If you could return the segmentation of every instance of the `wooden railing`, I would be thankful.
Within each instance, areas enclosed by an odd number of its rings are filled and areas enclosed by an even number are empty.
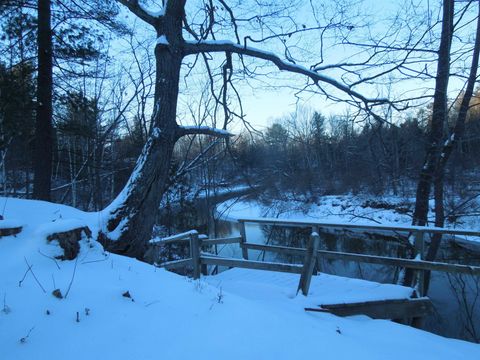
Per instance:
[[[193,268],[193,278],[198,279],[201,274],[202,265],[212,265],[294,273],[301,275],[298,288],[304,295],[308,294],[311,278],[316,271],[315,266],[317,258],[352,261],[408,268],[416,270],[418,296],[423,296],[424,271],[437,271],[468,274],[480,276],[480,267],[423,260],[425,236],[427,234],[480,236],[480,231],[411,226],[394,226],[359,224],[347,224],[297,220],[290,220],[259,218],[243,218],[238,220],[240,227],[240,236],[214,239],[209,239],[205,236],[200,236],[195,230],[165,238],[151,241],[153,245],[177,242],[188,242],[190,246],[190,258],[163,263],[161,266],[170,269],[179,268],[189,266]],[[409,238],[413,238],[413,245],[417,256],[413,259],[396,258],[334,251],[319,250],[320,229],[342,229],[386,233],[406,233]],[[246,223],[250,223],[273,226],[311,228],[311,234],[306,248],[302,248],[249,243],[246,234]],[[253,261],[248,259],[248,250],[257,250],[278,253],[303,257],[303,264],[289,264],[274,262]],[[200,249],[214,245],[239,243],[242,250],[243,259],[225,258],[202,252]]]

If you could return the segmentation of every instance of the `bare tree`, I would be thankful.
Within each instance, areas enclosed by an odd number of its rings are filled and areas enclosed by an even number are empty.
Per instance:
[[[452,44],[455,28],[459,23],[455,21],[454,0],[443,0],[443,11],[441,40],[438,51],[438,60],[434,99],[430,124],[428,146],[424,163],[420,173],[417,188],[415,208],[413,218],[413,225],[425,226],[428,222],[429,204],[431,189],[434,188],[435,209],[435,226],[443,227],[445,222],[444,197],[444,186],[445,168],[456,144],[461,140],[464,134],[465,124],[477,77],[477,70],[479,61],[480,45],[480,1],[469,1],[459,13],[460,18],[464,15],[470,5],[477,3],[478,9],[476,20],[476,32],[473,50],[471,54],[471,64],[467,79],[465,91],[458,114],[453,122],[455,124],[449,132],[446,127],[449,122],[448,103],[448,90],[451,73],[451,60]],[[432,238],[427,254],[426,259],[431,261],[435,259],[440,245],[441,235],[437,235]],[[405,272],[404,284],[411,284],[413,280],[413,273],[410,269]],[[425,278],[425,289],[428,290],[430,275],[429,272]]]
[[[174,146],[178,139],[187,135],[208,135],[218,137],[230,137],[225,128],[233,111],[229,109],[225,97],[227,89],[235,90],[229,74],[233,65],[232,56],[237,54],[245,75],[253,72],[247,66],[250,58],[273,65],[279,70],[302,76],[309,79],[308,87],[314,87],[329,97],[338,99],[338,95],[328,95],[323,87],[328,86],[346,97],[345,102],[353,104],[376,118],[381,119],[371,110],[376,106],[387,102],[377,97],[370,98],[361,94],[355,87],[323,74],[324,68],[317,63],[308,68],[297,64],[284,40],[296,34],[302,34],[310,30],[324,32],[331,28],[347,30],[351,25],[328,23],[311,27],[291,22],[292,30],[288,32],[279,32],[256,40],[251,32],[240,39],[239,24],[246,24],[251,27],[253,23],[268,28],[269,21],[290,21],[291,14],[275,2],[258,6],[261,13],[247,18],[245,12],[236,18],[232,7],[225,0],[213,1],[206,1],[198,12],[187,13],[186,1],[163,1],[163,5],[159,11],[151,11],[138,0],[118,0],[134,14],[154,29],[158,38],[155,48],[156,70],[154,105],[149,136],[128,183],[119,195],[104,211],[107,225],[102,237],[109,249],[142,258],[153,227],[157,210],[164,190]],[[202,59],[209,70],[208,59],[215,54],[224,54],[221,98],[217,100],[226,114],[223,129],[201,126],[180,126],[177,122],[177,109],[182,63],[186,57],[193,56],[196,62]],[[252,42],[261,44],[269,40],[277,40],[284,48],[284,58],[269,51],[250,46]],[[235,40],[218,40],[217,36],[227,33],[227,26]],[[196,17],[200,12],[205,15],[199,22]],[[300,1],[286,7],[299,6]]]

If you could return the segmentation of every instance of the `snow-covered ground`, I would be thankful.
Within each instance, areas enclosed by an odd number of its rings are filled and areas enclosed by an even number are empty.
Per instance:
[[[341,318],[329,314],[304,312],[303,306],[320,295],[338,299],[331,284],[338,284],[336,293],[351,297],[349,281],[321,275],[312,287],[312,297],[295,296],[291,277],[275,274],[236,270],[198,281],[193,281],[130,258],[104,252],[99,243],[85,239],[81,241],[81,252],[74,261],[61,261],[51,258],[63,252],[56,242],[47,243],[44,230],[52,231],[52,222],[58,222],[60,229],[68,219],[73,224],[88,224],[94,232],[101,223],[100,214],[83,212],[64,206],[44,202],[10,199],[0,198],[0,209],[5,205],[4,218],[26,224],[20,235],[0,238],[0,359],[192,359],[296,359],[304,357],[330,359],[480,359],[480,345],[445,338],[391,322],[363,317]],[[360,282],[367,291],[379,291],[382,296],[393,295],[392,291],[407,291],[400,288],[373,290],[374,283]],[[60,299],[51,294],[58,288],[64,298]]]
[[[365,205],[369,199],[356,196],[351,196],[324,196],[314,203],[308,203],[298,200],[274,200],[267,203],[261,203],[257,201],[242,201],[230,200],[219,205],[217,211],[227,219],[235,219],[243,217],[264,217],[297,218],[333,222],[337,221],[339,222],[346,221],[359,222],[409,224],[412,218],[407,214],[401,214],[383,209],[373,208]],[[389,198],[387,199],[374,199],[377,203],[380,200],[387,200],[391,203],[399,203],[400,199]]]

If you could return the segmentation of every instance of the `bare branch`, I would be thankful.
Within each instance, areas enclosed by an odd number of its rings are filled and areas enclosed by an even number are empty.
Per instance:
[[[155,25],[160,16],[155,16],[151,13],[146,10],[139,2],[139,0],[116,0],[119,2],[123,5],[127,7],[131,12],[144,21],[151,25],[155,27]]]
[[[269,61],[276,65],[279,70],[300,74],[309,77],[315,84],[322,83],[326,83],[332,86],[365,104],[384,104],[388,103],[388,99],[371,99],[364,96],[346,85],[341,83],[330,77],[318,73],[303,66],[286,62],[274,54],[254,48],[237,44],[229,41],[193,41],[191,42],[186,42],[184,46],[184,51],[186,55],[211,52],[230,52],[253,57]]]
[[[210,127],[206,126],[180,126],[178,132],[178,136],[181,137],[187,135],[207,135],[216,137],[229,138],[235,135],[225,130]]]

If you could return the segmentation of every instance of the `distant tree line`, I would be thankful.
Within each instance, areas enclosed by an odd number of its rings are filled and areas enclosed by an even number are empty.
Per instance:
[[[381,123],[356,124],[354,118],[347,115],[327,118],[316,111],[305,119],[305,114],[293,114],[272,124],[261,134],[243,134],[234,147],[239,170],[265,185],[267,189],[276,190],[279,194],[286,191],[293,193],[314,195],[365,192],[377,194],[390,193],[407,196],[414,196],[414,189],[425,154],[428,124],[430,120],[430,109],[424,109],[396,124]],[[460,143],[454,155],[455,159],[449,165],[447,171],[447,183],[456,187],[456,192],[467,190],[470,186],[475,185],[475,172],[480,164],[480,112],[473,107],[466,125],[466,136]]]

